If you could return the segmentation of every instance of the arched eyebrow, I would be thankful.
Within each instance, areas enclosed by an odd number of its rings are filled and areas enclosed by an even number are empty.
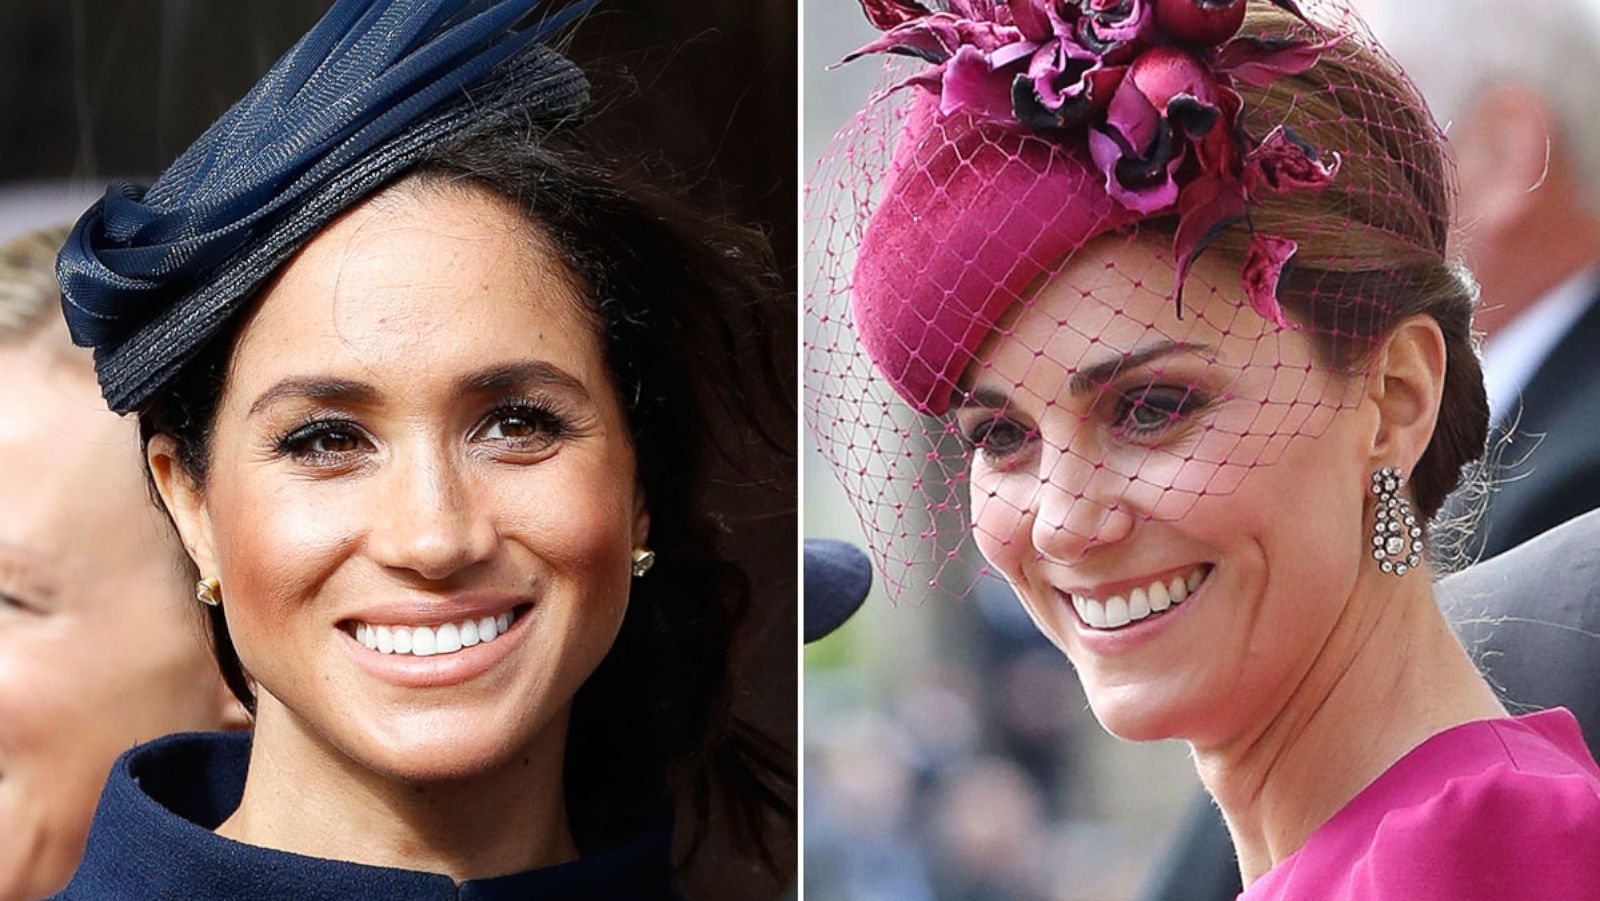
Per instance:
[[[1097,392],[1124,371],[1134,369],[1167,357],[1213,350],[1210,345],[1166,339],[1078,368],[1071,373],[1068,380],[1068,391],[1073,397]],[[957,409],[1006,409],[1010,404],[1010,398],[1003,392],[990,387],[978,386],[957,398]]]
[[[455,384],[459,392],[473,394],[488,394],[533,388],[561,390],[586,400],[592,399],[589,391],[581,380],[555,364],[542,360],[523,360],[492,367],[463,375]],[[377,406],[383,393],[372,385],[359,381],[332,377],[310,376],[285,378],[265,391],[252,403],[247,416],[254,416],[274,403],[288,399],[303,399],[355,406]]]
[[[1168,340],[1164,340],[1076,369],[1069,378],[1069,392],[1076,396],[1095,392],[1117,377],[1122,371],[1137,368],[1166,357],[1211,350],[1209,345]]]

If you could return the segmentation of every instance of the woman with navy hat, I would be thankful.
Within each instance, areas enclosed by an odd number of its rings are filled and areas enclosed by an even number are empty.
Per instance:
[[[717,551],[717,525],[703,498],[712,413],[749,410],[746,358],[771,294],[767,260],[743,231],[687,214],[663,195],[618,176],[576,128],[589,96],[583,73],[543,43],[587,5],[541,10],[536,0],[343,0],[148,189],[119,183],[78,222],[58,260],[65,313],[76,341],[94,348],[102,392],[113,410],[138,415],[150,476],[189,553],[225,678],[255,715],[252,736],[180,735],[134,749],[117,763],[91,831],[86,859],[62,898],[676,898],[673,815],[694,843],[714,816],[757,853],[773,813],[785,813],[792,762],[731,712],[730,641],[752,600],[744,573]]]

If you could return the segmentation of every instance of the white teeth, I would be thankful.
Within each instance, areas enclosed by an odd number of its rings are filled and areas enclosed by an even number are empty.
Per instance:
[[[1125,625],[1131,621],[1128,603],[1122,596],[1115,596],[1106,602],[1105,606],[1106,612],[1106,628],[1115,628]]]
[[[436,631],[436,653],[444,654],[452,653],[461,649],[462,645],[459,634],[459,628],[453,624],[443,624]]]
[[[1128,604],[1130,620],[1142,619],[1149,615],[1153,609],[1146,592],[1144,588],[1136,588],[1128,597]],[[1157,583],[1152,588],[1152,592],[1161,584]]]
[[[1073,605],[1081,621],[1093,629],[1115,629],[1167,610],[1172,606],[1180,604],[1196,590],[1209,573],[1209,568],[1199,567],[1186,576],[1176,576],[1167,581],[1156,581],[1147,587],[1135,588],[1126,596],[1115,596],[1104,602],[1076,594],[1070,595]]]
[[[357,641],[368,648],[384,654],[396,654],[423,657],[454,653],[466,648],[493,641],[511,627],[517,615],[509,611],[496,616],[490,616],[434,626],[394,626],[357,623],[352,634]]]
[[[1158,581],[1151,586],[1148,597],[1149,605],[1151,612],[1160,612],[1169,608],[1172,602],[1172,597],[1166,584]]]
[[[1097,628],[1107,628],[1106,604],[1090,599],[1085,599],[1085,619],[1088,625]]]
[[[415,628],[412,633],[412,655],[419,657],[431,656],[436,652],[435,633],[431,627],[424,626]]]

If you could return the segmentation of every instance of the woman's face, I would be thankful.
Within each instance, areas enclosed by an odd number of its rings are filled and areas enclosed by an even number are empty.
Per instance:
[[[219,576],[232,640],[261,695],[261,722],[277,715],[307,741],[390,778],[427,781],[474,775],[561,743],[571,699],[614,642],[629,597],[631,549],[645,538],[647,526],[630,439],[595,329],[563,263],[514,209],[479,189],[410,183],[367,201],[331,224],[285,267],[241,329],[215,423],[207,478],[185,529],[206,574]]]
[[[969,395],[956,414],[962,431],[977,444],[971,475],[972,522],[981,553],[1009,580],[1037,625],[1075,664],[1097,717],[1110,732],[1135,740],[1178,737],[1200,742],[1225,740],[1278,705],[1325,641],[1370,549],[1362,528],[1364,492],[1370,485],[1371,405],[1359,406],[1363,379],[1330,375],[1300,331],[1277,331],[1241,300],[1238,272],[1213,255],[1204,257],[1188,281],[1181,320],[1171,299],[1172,267],[1156,239],[1111,236],[1090,244],[985,344],[969,374]]]
[[[0,736],[0,899],[36,898],[60,889],[77,865],[97,798],[115,757],[134,744],[172,732],[223,726],[225,692],[205,642],[203,620],[184,572],[182,549],[144,487],[136,430],[104,408],[87,359],[66,361],[53,344],[67,348],[67,335],[50,333],[28,346],[0,350],[0,510]]]

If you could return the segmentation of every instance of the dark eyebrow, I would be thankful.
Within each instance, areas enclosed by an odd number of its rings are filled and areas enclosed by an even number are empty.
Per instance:
[[[1164,357],[1212,349],[1208,345],[1164,340],[1076,370],[1069,377],[1069,392],[1075,396],[1094,392],[1113,380],[1123,370],[1137,368]]]
[[[507,364],[468,374],[457,381],[457,388],[464,393],[483,394],[502,392],[517,388],[546,387],[566,390],[588,399],[590,395],[583,383],[577,378],[554,364],[544,361],[533,360]],[[248,415],[253,416],[272,404],[290,398],[335,402],[357,406],[370,406],[377,403],[381,393],[378,389],[364,382],[328,377],[290,377],[281,381],[261,394],[251,405]]]
[[[255,415],[274,403],[288,398],[301,398],[325,401],[334,401],[355,405],[369,405],[375,402],[379,393],[373,386],[361,382],[334,378],[312,377],[290,377],[282,380],[258,396],[249,409],[247,417]]]
[[[1069,376],[1069,392],[1074,395],[1092,393],[1111,381],[1123,370],[1136,368],[1167,356],[1210,350],[1210,345],[1164,340],[1078,369]],[[1006,409],[1011,401],[1004,393],[993,388],[977,387],[959,398],[957,409],[973,408]]]
[[[549,362],[540,359],[506,364],[468,375],[458,381],[458,388],[466,393],[481,394],[497,393],[519,388],[544,387],[568,391],[589,399],[590,393],[582,381],[565,370]]]

